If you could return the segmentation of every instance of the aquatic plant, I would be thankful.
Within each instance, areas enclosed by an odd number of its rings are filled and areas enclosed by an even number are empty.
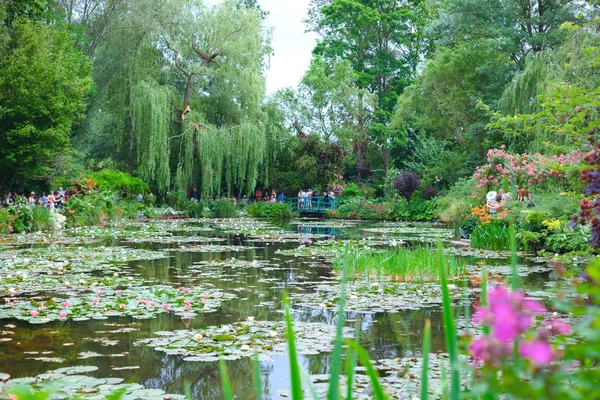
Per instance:
[[[349,250],[340,252],[334,261],[333,268],[338,272],[347,267],[352,277],[364,275],[369,276],[386,277],[396,281],[409,281],[422,282],[439,280],[439,272],[436,264],[437,260],[436,251],[428,247],[421,247],[413,249],[405,247],[400,247],[382,252],[381,251],[363,250],[358,246],[352,245]],[[462,277],[466,272],[464,261],[450,254],[447,259],[449,277]]]

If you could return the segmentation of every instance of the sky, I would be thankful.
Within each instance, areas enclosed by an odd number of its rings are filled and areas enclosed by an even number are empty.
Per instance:
[[[309,0],[258,0],[259,4],[263,10],[270,12],[266,21],[267,25],[273,27],[273,39],[272,46],[275,54],[271,57],[270,68],[267,72],[266,84],[267,88],[267,94],[271,94],[284,87],[295,87],[298,83],[308,68],[311,58],[311,53],[316,44],[316,35],[312,33],[304,33],[306,28],[302,21],[307,15]],[[207,0],[207,4],[215,4],[220,0]]]

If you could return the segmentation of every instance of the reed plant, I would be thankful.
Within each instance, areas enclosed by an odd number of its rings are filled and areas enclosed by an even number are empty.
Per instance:
[[[497,220],[492,220],[491,222],[484,224],[478,224],[471,234],[470,241],[473,248],[492,250],[496,251],[499,250],[509,250],[509,237],[508,226],[505,221]]]
[[[414,249],[401,247],[381,252],[370,250],[364,250],[357,246],[351,246],[338,254],[333,264],[333,269],[339,272],[347,268],[351,276],[375,276],[379,278],[388,278],[395,281],[409,281],[414,282],[439,281],[439,269],[437,265],[437,258],[436,251],[428,247],[422,247]],[[462,277],[466,274],[465,262],[460,258],[450,255],[446,259],[448,276],[452,278]]]

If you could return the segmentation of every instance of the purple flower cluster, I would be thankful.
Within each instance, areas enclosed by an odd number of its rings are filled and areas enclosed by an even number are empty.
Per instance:
[[[518,342],[518,349],[519,355],[537,365],[549,364],[554,359],[554,352],[548,340],[554,335],[570,334],[570,328],[568,324],[556,319],[542,322],[533,339],[520,340],[523,334],[527,332],[534,326],[535,316],[543,314],[546,310],[542,303],[534,300],[526,299],[522,291],[510,291],[500,285],[490,291],[488,295],[489,306],[479,307],[473,317],[474,322],[490,327],[490,333],[477,339],[470,345],[470,353],[472,357],[489,365],[499,366],[502,359],[511,355],[515,344]]]

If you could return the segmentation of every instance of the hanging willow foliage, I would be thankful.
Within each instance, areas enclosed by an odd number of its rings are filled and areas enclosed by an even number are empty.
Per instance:
[[[202,116],[198,113],[189,113],[183,124],[175,182],[179,190],[186,192],[193,187],[197,187],[204,198],[226,194],[231,197],[232,193],[240,195],[252,193],[259,180],[264,184],[268,181],[268,177],[263,176],[268,168],[268,152],[274,146],[266,139],[273,135],[264,124],[246,122],[236,126],[219,128],[207,127],[200,124]]]
[[[133,87],[131,93],[132,124],[136,142],[137,166],[136,171],[138,176],[147,182],[157,186],[159,191],[164,193],[169,189],[171,176],[169,163],[170,157],[168,138],[171,131],[173,111],[171,101],[170,89],[165,86],[161,86],[142,81]]]

